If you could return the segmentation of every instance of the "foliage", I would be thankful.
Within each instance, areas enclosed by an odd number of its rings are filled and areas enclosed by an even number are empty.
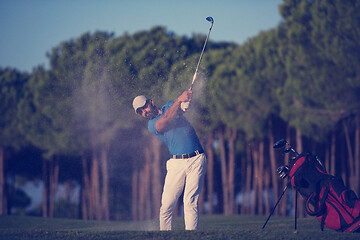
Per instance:
[[[360,83],[359,79],[360,47],[359,23],[360,5],[359,1],[342,1],[338,0],[330,1],[323,0],[303,1],[287,1],[280,7],[280,12],[285,20],[284,26],[286,33],[287,54],[284,58],[288,76],[285,86],[280,91],[280,101],[282,105],[282,116],[293,125],[302,131],[304,135],[310,136],[315,132],[318,140],[322,140],[334,127],[339,120],[359,110],[359,101]]]
[[[256,37],[247,41],[244,45],[238,47],[233,54],[236,65],[233,66],[234,80],[225,86],[232,92],[230,105],[237,107],[232,111],[228,107],[226,115],[235,115],[227,120],[233,125],[238,126],[246,133],[249,139],[256,138],[261,138],[267,134],[267,123],[273,114],[277,116],[280,108],[276,96],[276,90],[281,88],[286,78],[283,65],[279,55],[278,48],[279,42],[277,36],[277,30],[271,30],[261,33]],[[225,69],[223,73],[229,73],[230,71]]]
[[[11,147],[19,149],[27,144],[24,140],[23,136],[18,130],[20,119],[18,116],[18,108],[17,104],[23,97],[23,90],[24,86],[28,80],[29,76],[18,71],[13,69],[7,68],[6,69],[0,68],[0,100],[1,104],[0,111],[1,115],[0,122],[0,147]]]

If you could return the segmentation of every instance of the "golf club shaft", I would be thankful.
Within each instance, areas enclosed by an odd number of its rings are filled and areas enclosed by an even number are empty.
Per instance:
[[[200,57],[198,61],[197,65],[193,78],[192,83],[190,89],[191,90],[192,90],[195,80],[197,76],[197,74],[200,64],[201,61],[204,53],[204,49],[205,50],[208,39],[213,25],[213,21],[212,20],[211,25],[209,31],[204,43]]]
[[[211,31],[214,21],[212,17],[207,17],[206,20],[212,23],[211,24],[211,25],[207,36],[204,43],[199,60],[198,61],[197,65],[193,78],[191,85],[189,89],[190,90],[192,91],[193,86],[196,79],[198,70],[200,65],[200,63],[202,59],[206,45]],[[189,107],[191,99],[189,102],[182,102],[180,107],[185,113]]]

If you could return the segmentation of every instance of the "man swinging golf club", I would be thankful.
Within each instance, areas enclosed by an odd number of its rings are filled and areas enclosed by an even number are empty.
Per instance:
[[[173,213],[178,199],[184,190],[184,208],[185,230],[198,230],[199,211],[198,200],[203,185],[206,168],[206,158],[202,147],[194,129],[183,115],[184,111],[181,108],[181,104],[191,100],[192,92],[190,89],[185,91],[174,101],[167,102],[163,107],[159,108],[154,104],[153,100],[148,98],[144,95],[138,96],[133,100],[133,107],[136,112],[148,120],[148,130],[159,139],[166,144],[171,155],[166,164],[167,171],[164,184],[161,203],[160,214],[160,230],[172,230],[172,225]]]
[[[208,17],[205,19],[211,23],[208,34],[205,40],[199,60],[193,78],[190,89],[183,92],[174,102],[170,101],[160,108],[156,107],[152,99],[150,99],[143,95],[136,97],[133,101],[133,105],[135,112],[148,119],[148,130],[159,139],[166,144],[171,155],[166,164],[167,172],[163,189],[160,212],[160,230],[172,230],[172,223],[173,213],[177,200],[184,190],[184,208],[185,230],[197,230],[199,217],[198,200],[203,185],[206,168],[206,158],[202,147],[194,129],[191,124],[187,121],[183,114],[188,108],[191,101],[193,87],[199,67],[214,21],[213,17]]]

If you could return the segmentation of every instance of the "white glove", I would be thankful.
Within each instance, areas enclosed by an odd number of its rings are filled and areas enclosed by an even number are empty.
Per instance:
[[[181,102],[180,108],[181,106],[182,111],[184,111],[184,112],[188,110],[190,104],[190,100],[189,102]]]

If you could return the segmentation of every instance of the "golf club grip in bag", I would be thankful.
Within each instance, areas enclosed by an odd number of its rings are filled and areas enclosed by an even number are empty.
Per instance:
[[[299,192],[305,200],[305,211],[311,216],[316,216],[321,223],[321,230],[325,224],[328,228],[343,232],[359,232],[360,228],[360,201],[354,192],[345,186],[341,178],[327,174],[326,171],[318,161],[315,156],[310,153],[302,153],[290,162],[290,170],[289,175],[291,186]]]

